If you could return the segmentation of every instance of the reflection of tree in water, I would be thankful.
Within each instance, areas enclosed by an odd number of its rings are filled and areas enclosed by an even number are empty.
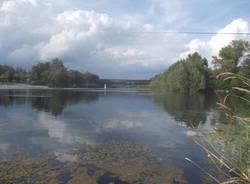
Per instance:
[[[207,115],[204,111],[210,109],[215,103],[215,98],[213,94],[192,94],[194,95],[183,93],[166,93],[164,94],[159,94],[155,97],[155,101],[160,104],[162,104],[167,112],[174,117],[177,121],[182,122],[183,122],[189,127],[197,127],[201,122],[202,124],[206,122]]]
[[[10,105],[14,104],[14,97],[12,96],[4,96],[9,93],[6,93],[6,91],[1,91],[0,94],[0,106],[8,107]]]
[[[81,101],[83,101],[87,103],[95,100],[98,98],[98,94],[96,93],[83,92],[79,91],[57,90],[58,91],[50,91],[49,94],[50,97],[48,98],[32,98],[31,103],[32,101],[32,106],[33,108],[41,111],[42,110],[49,112],[56,116],[61,114],[63,111],[67,106],[79,103]]]
[[[16,104],[23,104],[27,101],[26,100],[25,98],[16,98],[16,96],[20,97],[21,96],[26,96],[26,94],[21,95],[21,94],[14,90],[1,90],[0,93],[0,106],[8,107],[8,106]]]
[[[97,93],[89,92],[78,91],[66,90],[17,90],[19,91],[12,90],[8,90],[0,93],[0,106],[4,106],[6,107],[15,104],[19,104],[30,103],[32,104],[32,108],[36,109],[40,111],[44,111],[49,112],[56,116],[62,113],[64,109],[65,108],[70,105],[76,104],[83,101],[86,103],[88,103],[92,101],[97,100],[98,96],[98,94]]]

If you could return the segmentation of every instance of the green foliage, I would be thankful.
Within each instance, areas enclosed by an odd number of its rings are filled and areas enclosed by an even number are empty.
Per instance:
[[[228,72],[219,75],[218,78],[225,81],[233,79],[236,79],[248,87],[243,88],[239,85],[232,88],[218,104],[220,108],[224,111],[228,119],[231,124],[224,128],[219,131],[215,131],[210,134],[210,148],[206,149],[210,156],[210,158],[218,162],[227,169],[228,172],[224,173],[230,178],[225,183],[240,183],[244,184],[250,182],[250,116],[249,112],[250,106],[250,79],[240,75]],[[241,108],[238,106],[243,102],[245,111],[248,108],[247,112],[241,112]],[[237,101],[234,100],[237,99]]]
[[[27,82],[27,81],[29,77],[29,73],[25,70],[21,68],[16,68],[16,69],[10,66],[6,65],[0,65],[0,82]]]
[[[232,125],[228,126],[224,129],[220,131],[214,132],[209,135],[209,140],[210,142],[213,146],[217,153],[217,156],[221,162],[223,162],[227,166],[230,171],[228,176],[230,181],[231,179],[232,181],[232,175],[236,176],[238,181],[242,181],[240,182],[233,182],[236,183],[246,183],[250,181],[250,162],[250,140],[249,136],[250,132],[250,125],[248,124],[243,124],[239,122],[239,123]]]
[[[240,71],[238,72],[239,74],[240,75],[250,78],[250,58],[248,58],[243,61],[241,66],[240,67]]]
[[[227,46],[221,49],[219,53],[219,57],[214,57],[214,64],[221,69],[221,72],[233,72],[237,74],[240,61],[240,57],[241,59],[244,54],[244,52],[248,50],[245,49],[249,48],[249,43],[246,41],[240,40],[237,40],[233,41]]]
[[[164,93],[166,89],[165,76],[164,74],[160,74],[156,76],[151,80],[150,85],[150,87],[159,93]]]
[[[5,65],[0,65],[0,82],[20,82],[33,84],[38,85],[46,85],[52,87],[82,87],[97,86],[99,82],[99,76],[95,75],[88,72],[86,73],[82,73],[78,71],[74,70],[69,70],[65,67],[60,59],[56,58],[51,61],[52,62],[39,63],[33,66],[30,72],[20,68],[15,69],[12,67]]]
[[[13,81],[14,79],[14,68],[11,67],[6,65],[0,65],[0,80],[3,81]]]
[[[178,61],[170,67],[163,73],[154,77],[151,82],[151,87],[156,91],[160,92],[164,91],[185,92],[191,92],[204,91],[210,89],[217,89],[228,90],[232,87],[236,86],[245,87],[237,78],[232,78],[229,80],[215,80],[215,75],[216,77],[219,73],[228,72],[232,72],[241,75],[245,77],[250,78],[250,45],[247,41],[239,40],[232,41],[228,46],[221,49],[218,56],[214,56],[212,62],[215,68],[212,70],[208,68],[207,60],[203,58],[197,53],[188,56],[186,59]]]
[[[227,46],[221,49],[219,53],[219,56],[213,57],[213,63],[215,66],[214,74],[217,75],[220,73],[226,72],[230,72],[244,76],[249,78],[250,76],[250,62],[248,56],[247,58],[247,54],[249,54],[250,47],[249,42],[241,40],[236,40],[234,41],[233,41]],[[232,78],[232,79],[224,81],[219,79],[216,83],[216,87],[219,89],[229,89],[234,86],[238,86],[242,84],[241,83],[237,78]]]
[[[177,93],[170,92],[166,92],[164,93],[158,93],[154,96],[155,98],[154,99],[159,105],[163,106],[167,113],[168,113],[178,122],[185,124],[187,127],[192,128],[197,127],[202,124],[204,124],[207,120],[206,114],[203,111],[210,108],[214,102],[215,98],[214,93],[208,94],[203,94],[199,93],[199,94]]]
[[[189,56],[185,59],[179,61],[171,66],[162,74],[157,76],[152,80],[151,85],[152,88],[158,90],[165,90],[175,92],[189,92],[191,93],[200,91],[204,91],[210,88],[212,88],[211,72],[209,70],[207,66],[207,61],[204,57],[203,59],[197,52]]]

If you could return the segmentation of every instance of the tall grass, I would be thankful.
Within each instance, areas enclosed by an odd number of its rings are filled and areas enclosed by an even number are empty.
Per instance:
[[[215,130],[207,135],[209,137],[202,140],[195,140],[196,143],[204,149],[207,153],[209,159],[216,167],[219,175],[224,175],[223,180],[216,177],[206,171],[204,171],[215,183],[228,184],[250,184],[250,110],[244,115],[239,112],[236,105],[231,102],[232,98],[236,98],[243,103],[247,103],[250,107],[250,79],[233,73],[226,72],[221,74],[217,76],[217,79],[226,81],[229,80],[240,80],[240,85],[234,87],[223,96],[217,104],[220,109],[224,111],[229,123],[224,129],[220,130]],[[193,162],[193,161],[186,159],[194,164],[197,164]]]
[[[229,179],[225,183],[250,183],[250,111],[244,115],[239,112],[235,106],[235,105],[230,103],[230,98],[236,98],[243,103],[250,105],[250,79],[240,75],[232,73],[227,72],[221,74],[217,76],[217,78],[225,81],[233,79],[240,81],[240,86],[236,86],[231,89],[220,102],[217,103],[220,109],[224,111],[228,119],[231,121],[232,125],[228,126],[227,130],[220,132],[215,132],[211,134],[211,142],[217,149],[220,156],[219,161],[228,169]]]

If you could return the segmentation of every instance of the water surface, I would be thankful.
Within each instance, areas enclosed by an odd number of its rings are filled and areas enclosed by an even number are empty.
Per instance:
[[[185,179],[190,183],[202,183],[203,176],[200,170],[185,160],[186,157],[192,159],[206,169],[210,167],[207,161],[205,152],[193,142],[193,137],[197,136],[194,130],[198,128],[204,130],[209,131],[224,122],[220,112],[216,109],[214,97],[202,95],[191,96],[179,95],[156,96],[149,91],[124,90],[108,91],[67,90],[47,90],[2,90],[0,93],[0,155],[1,159],[17,151],[22,151],[32,156],[43,155],[53,155],[57,158],[59,162],[66,162],[75,161],[75,156],[72,151],[83,145],[95,146],[108,144],[113,141],[142,145],[155,155],[160,162],[172,165],[183,171]],[[101,183],[108,183],[109,179],[109,175],[105,174]]]

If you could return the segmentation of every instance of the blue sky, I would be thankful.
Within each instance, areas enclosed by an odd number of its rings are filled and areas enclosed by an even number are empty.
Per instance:
[[[160,72],[164,71],[168,66],[190,53],[197,51],[209,59],[214,55],[218,54],[219,49],[223,47],[235,39],[243,39],[250,40],[248,36],[192,35],[160,34],[156,32],[164,30],[218,32],[250,32],[249,21],[250,23],[249,0],[209,0],[203,1],[195,0],[77,0],[0,0],[0,64],[10,64],[16,66],[29,67],[39,61],[47,61],[54,57],[60,57],[68,67],[83,71],[89,71],[98,74],[103,78],[129,78],[142,79],[149,78]],[[155,34],[144,34],[149,31]]]
[[[77,8],[81,7],[83,9],[90,10],[94,10],[109,14],[121,18],[130,16],[133,17],[138,18],[145,23],[150,23],[157,24],[162,27],[167,29],[171,29],[174,27],[178,27],[183,29],[192,30],[204,30],[205,29],[216,30],[229,23],[234,19],[241,18],[248,20],[250,19],[249,14],[250,0],[208,0],[204,1],[198,0],[175,0],[177,1],[171,0],[161,0],[157,1],[147,0],[93,0],[91,1],[79,1],[72,7]],[[175,18],[181,22],[168,22],[168,20],[164,20],[167,16],[171,17],[174,13]],[[152,10],[153,3],[155,6],[155,10]],[[187,23],[179,27],[183,22],[187,22]]]

